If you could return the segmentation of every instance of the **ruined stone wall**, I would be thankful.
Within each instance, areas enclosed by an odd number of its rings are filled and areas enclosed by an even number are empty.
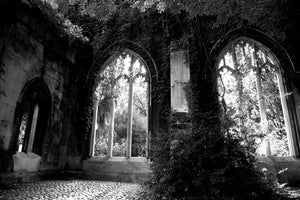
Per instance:
[[[4,18],[1,17],[0,25],[1,29],[0,33],[1,67],[3,70],[0,89],[4,94],[0,95],[0,145],[12,155],[15,151],[15,144],[17,132],[16,121],[15,117],[17,104],[20,100],[23,88],[30,81],[36,78],[42,79],[46,84],[51,95],[51,108],[50,117],[43,141],[42,161],[42,165],[41,169],[55,169],[64,167],[67,159],[68,149],[68,143],[70,139],[72,131],[76,128],[76,115],[78,86],[78,67],[76,63],[76,48],[71,46],[67,38],[60,37],[56,28],[39,13],[28,6],[20,4],[11,6],[7,4],[5,8],[10,14]]]

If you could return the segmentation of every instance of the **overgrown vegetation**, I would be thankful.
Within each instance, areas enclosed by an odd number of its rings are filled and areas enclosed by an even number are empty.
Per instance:
[[[218,86],[220,95],[225,101],[227,106],[224,110],[232,120],[232,124],[230,130],[230,134],[243,138],[245,141],[257,146],[257,154],[262,155],[266,155],[266,148],[269,155],[282,156],[288,156],[289,154],[287,134],[288,130],[284,129],[289,120],[284,114],[289,112],[285,106],[286,102],[283,96],[289,94],[283,89],[282,78],[282,70],[279,65],[278,60],[266,47],[251,40],[244,38],[240,38],[227,45],[226,52],[222,56],[218,65],[218,71],[220,75],[218,79]]]
[[[265,177],[263,173],[256,169],[254,156],[252,147],[239,145],[241,141],[228,135],[222,136],[218,127],[213,131],[201,126],[197,131],[193,132],[180,131],[175,134],[174,138],[171,142],[171,146],[168,155],[168,149],[161,142],[156,145],[154,162],[153,166],[156,177],[155,189],[166,196],[179,197],[184,197],[187,199],[252,199],[286,199],[285,195],[283,191],[279,189],[277,183],[269,180]]]
[[[229,127],[220,120],[216,83],[217,76],[214,72],[214,63],[211,63],[209,52],[215,41],[231,28],[243,25],[258,27],[277,39],[284,41],[285,36],[278,28],[282,22],[279,22],[280,5],[269,1],[262,1],[255,5],[233,1],[226,2],[220,1],[199,1],[196,6],[194,1],[141,1],[133,5],[134,9],[124,9],[124,3],[116,3],[117,7],[116,12],[102,22],[101,34],[96,32],[93,42],[95,50],[104,49],[110,41],[116,41],[121,38],[128,38],[143,44],[153,37],[168,41],[174,39],[188,41],[189,55],[192,76],[190,86],[191,93],[189,101],[192,117],[192,129],[169,134],[168,129],[161,129],[152,140],[153,151],[152,155],[156,189],[160,192],[173,196],[183,196],[197,199],[201,198],[206,199],[285,199],[276,188],[276,183],[271,183],[266,180],[261,172],[257,171],[252,147],[248,146],[242,146],[239,139],[232,137],[226,133]],[[153,54],[159,67],[161,82],[168,76],[168,64],[164,65],[170,59],[161,55],[155,55],[150,46],[145,45]],[[168,34],[154,35],[156,31],[148,32],[145,28],[155,17],[162,21],[162,28]],[[163,84],[155,87],[158,101],[164,101],[161,91],[167,91],[168,84]],[[265,10],[272,10],[272,18],[275,22],[270,26],[262,21],[269,12]],[[165,54],[169,54],[169,48],[155,47]],[[141,25],[135,24],[139,19],[143,19]],[[159,7],[158,11],[154,11],[152,6]],[[247,14],[250,7],[254,11]],[[159,30],[151,26],[155,31]],[[168,116],[168,110],[164,115]],[[142,11],[138,14],[137,9]],[[208,9],[199,9],[204,7]]]
[[[82,42],[87,42],[88,40],[89,39],[82,34],[82,29],[81,27],[77,25],[72,23],[69,19],[65,17],[63,13],[58,10],[58,8],[54,1],[40,0],[24,0],[23,3],[28,5],[33,8],[42,11],[43,14],[46,18],[48,20],[56,27],[60,35],[67,35],[72,42],[78,40]]]
[[[253,149],[249,146],[240,144],[240,140],[226,133],[230,127],[225,119],[221,118],[217,87],[217,76],[214,64],[214,60],[209,53],[216,41],[232,28],[243,26],[258,28],[279,41],[285,44],[287,35],[295,23],[295,18],[287,13],[291,10],[297,14],[291,3],[284,1],[263,0],[257,1],[217,0],[195,1],[177,0],[111,1],[94,1],[86,7],[76,3],[67,10],[60,11],[70,18],[72,22],[77,22],[83,29],[78,29],[84,36],[89,37],[95,51],[94,72],[98,72],[102,65],[112,52],[106,52],[111,44],[122,39],[128,39],[147,49],[151,54],[158,67],[159,79],[157,85],[154,85],[153,99],[160,105],[161,111],[159,109],[161,130],[153,135],[152,144],[153,148],[152,157],[155,176],[155,183],[157,191],[173,196],[183,196],[188,198],[201,199],[285,199],[276,190],[276,184],[268,182],[260,172],[256,170]],[[189,51],[191,73],[189,106],[191,113],[192,129],[170,133],[169,110],[169,53],[171,40],[183,40]],[[84,122],[86,141],[90,130],[88,125],[91,121],[91,108],[86,108],[81,117]],[[59,6],[64,4],[57,3],[59,12]],[[86,102],[87,105],[92,103]]]

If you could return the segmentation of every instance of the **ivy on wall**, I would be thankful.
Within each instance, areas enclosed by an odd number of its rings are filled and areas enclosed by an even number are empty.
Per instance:
[[[74,10],[70,14],[71,18],[83,24],[87,30],[83,31],[90,34],[90,42],[94,50],[94,59],[92,63],[92,67],[86,68],[85,74],[84,72],[81,78],[85,80],[85,87],[81,90],[84,90],[80,100],[82,107],[86,108],[85,110],[80,112],[80,131],[78,133],[78,138],[84,139],[85,143],[84,151],[86,156],[88,151],[89,136],[90,134],[93,108],[93,92],[97,84],[97,75],[103,66],[107,59],[125,49],[129,49],[136,52],[138,54],[143,58],[143,54],[138,47],[142,47],[145,51],[149,52],[157,67],[159,80],[153,85],[152,92],[152,96],[153,104],[159,105],[160,127],[168,131],[170,110],[169,99],[169,53],[169,37],[167,31],[166,25],[164,24],[166,19],[154,10],[150,10],[141,16],[139,11],[128,6],[127,4],[122,7],[123,12],[116,12],[108,21],[95,21],[91,18],[85,15],[84,16]],[[147,62],[152,62],[152,60],[144,60]],[[77,14],[80,16],[76,18]]]
[[[115,48],[108,48],[117,41],[128,40],[144,47],[149,52],[157,65],[159,79],[153,89],[153,103],[158,105],[159,119],[157,120],[159,127],[153,132],[152,145],[152,155],[155,180],[160,190],[178,196],[189,196],[197,198],[200,196],[204,199],[274,199],[279,198],[272,190],[272,185],[267,186],[261,178],[261,174],[255,170],[254,159],[250,147],[240,146],[239,141],[225,135],[224,131],[228,125],[220,119],[216,75],[213,62],[215,58],[211,57],[210,52],[215,42],[231,29],[241,25],[253,26],[264,29],[265,24],[258,24],[252,22],[240,13],[229,13],[230,15],[223,18],[219,18],[226,11],[224,6],[220,15],[212,15],[218,10],[210,10],[201,14],[194,10],[193,4],[189,5],[183,1],[179,1],[184,7],[173,13],[150,7],[140,12],[140,7],[134,8],[128,3],[120,4],[110,16],[104,20],[98,20],[90,16],[83,15],[75,9],[71,8],[68,14],[72,22],[76,22],[83,28],[78,30],[85,37],[89,37],[91,45],[94,51],[94,61],[91,69],[88,65],[81,76],[82,83],[86,86],[81,88],[80,106],[80,112],[78,116],[80,129],[76,133],[77,139],[84,145],[80,152],[87,156],[92,117],[92,95],[97,80],[96,75],[109,57],[126,46],[119,46]],[[173,39],[182,40],[189,53],[191,76],[189,87],[190,93],[188,101],[191,109],[192,130],[170,133],[170,54],[170,43]],[[173,7],[172,1],[162,1]],[[231,1],[226,6],[234,4],[237,9],[235,1]],[[284,36],[277,35],[278,39],[284,40]],[[209,2],[221,5],[216,0]],[[274,29],[271,25],[270,33]],[[222,21],[216,21],[216,18]]]
[[[4,67],[5,63],[3,61],[3,57],[5,52],[6,44],[6,42],[1,38],[4,38],[5,33],[4,32],[0,30],[0,82],[4,81],[3,80],[3,77],[1,76],[3,76],[5,72]],[[5,92],[3,91],[1,87],[0,88],[0,99],[1,97],[1,96],[5,96]]]
[[[205,16],[195,15],[192,19],[188,12],[162,12],[151,7],[142,11],[123,4],[110,18],[103,21],[99,21],[97,25],[85,31],[94,35],[91,40],[96,61],[94,73],[98,73],[102,65],[113,52],[106,52],[107,48],[116,41],[127,39],[141,45],[149,51],[158,68],[159,78],[158,82],[154,87],[153,101],[159,105],[159,129],[153,133],[152,144],[152,152],[153,168],[155,175],[155,182],[158,190],[177,196],[189,196],[196,199],[200,196],[207,199],[284,199],[274,191],[275,185],[264,180],[261,173],[256,171],[251,147],[240,145],[240,141],[228,136],[223,132],[229,127],[225,120],[221,120],[219,113],[220,104],[218,99],[215,63],[210,51],[218,39],[231,29],[243,25],[251,25],[251,23],[241,23],[240,19],[234,20],[230,24],[222,23],[216,25],[215,16]],[[191,74],[191,80],[189,86],[190,93],[188,102],[190,107],[192,127],[191,131],[170,132],[170,69],[169,65],[170,45],[170,40],[181,40],[188,50]],[[95,74],[90,77],[89,92],[85,95],[91,99]],[[88,109],[85,115],[91,121],[92,109]],[[89,137],[90,129],[85,132],[85,139]],[[91,127],[90,126],[84,125],[81,127]]]

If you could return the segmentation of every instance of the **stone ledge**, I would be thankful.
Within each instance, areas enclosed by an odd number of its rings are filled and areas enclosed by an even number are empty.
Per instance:
[[[149,181],[153,178],[153,173],[150,167],[149,161],[145,158],[134,157],[129,159],[122,157],[115,157],[107,159],[103,158],[93,157],[83,162],[83,169],[88,179],[107,180],[115,181],[134,182],[142,182]]]
[[[85,160],[85,162],[90,163],[113,163],[118,164],[123,163],[121,164],[136,163],[143,163],[147,164],[148,162],[148,160],[146,158],[142,157],[132,157],[128,159],[125,157],[120,157],[104,158],[96,157],[92,157],[87,160]]]
[[[127,173],[109,174],[97,174],[87,173],[87,171],[84,175],[84,179],[93,180],[109,181],[120,182],[140,183],[143,183],[151,181],[153,177],[153,174],[131,174]]]
[[[30,172],[23,170],[22,170],[22,171],[6,173],[4,174],[0,174],[0,179],[3,183],[10,184],[26,182],[33,182],[40,181],[45,174],[49,173],[49,171]]]

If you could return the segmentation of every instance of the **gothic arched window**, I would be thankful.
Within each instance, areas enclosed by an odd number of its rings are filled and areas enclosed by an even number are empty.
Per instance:
[[[50,93],[47,86],[42,79],[35,79],[26,84],[21,94],[20,102],[18,102],[16,111],[17,119],[16,130],[17,134],[16,151],[31,152],[42,155],[43,145],[43,140],[46,133],[51,106],[51,98]]]
[[[226,46],[220,55],[217,68],[219,76],[218,81],[218,90],[221,98],[226,104],[225,111],[230,120],[231,125],[230,134],[243,138],[245,141],[250,142],[256,146],[258,154],[280,156],[287,156],[293,153],[291,122],[288,107],[288,99],[290,95],[286,88],[285,81],[283,78],[283,71],[279,62],[275,55],[265,46],[258,42],[252,39],[244,37],[240,37]]]
[[[148,135],[148,127],[149,87],[149,78],[148,71],[142,59],[136,53],[126,50],[108,60],[98,75],[98,83],[94,93],[94,115],[91,145],[90,156],[105,157],[119,156],[128,158],[133,157],[147,157]]]

